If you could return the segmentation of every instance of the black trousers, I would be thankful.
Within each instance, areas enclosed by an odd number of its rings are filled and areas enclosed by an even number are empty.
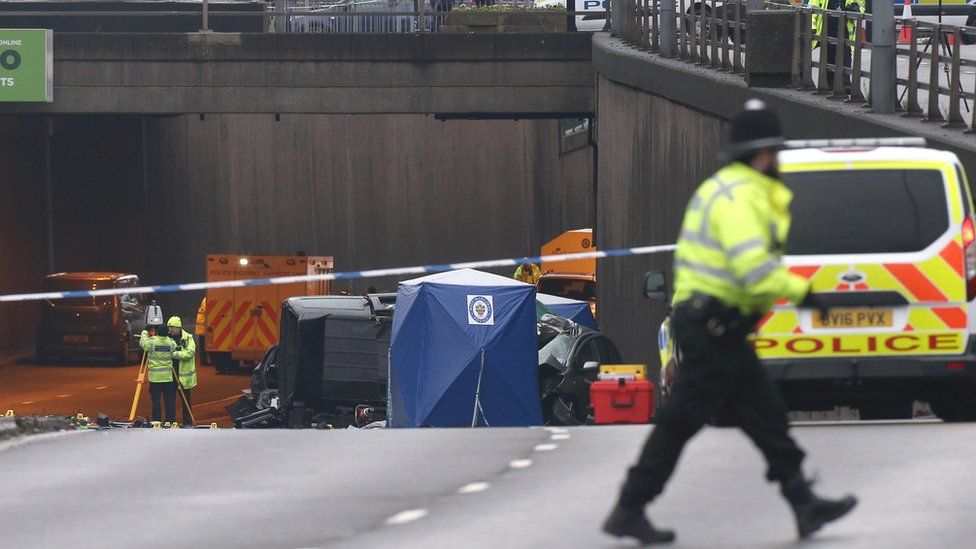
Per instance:
[[[182,393],[186,399],[181,399],[182,403],[182,411],[183,425],[185,426],[194,424],[191,418],[190,410],[190,406],[192,406],[191,394],[191,390],[184,388]]]
[[[828,63],[834,66],[836,62],[837,44],[828,44],[827,49]],[[850,69],[852,65],[852,52],[850,47],[844,47],[843,54],[843,67]],[[827,83],[829,88],[833,90],[835,75],[842,72],[835,67],[827,70]],[[852,82],[851,75],[845,72],[842,76],[845,90],[849,90]]]
[[[655,426],[645,445],[637,463],[629,471],[620,498],[621,505],[636,508],[643,507],[662,492],[676,465],[684,445],[707,423],[719,422],[737,426],[745,432],[762,452],[768,464],[767,479],[783,482],[799,473],[804,454],[789,435],[785,404],[743,334],[714,337],[707,328],[708,314],[685,303],[675,308],[672,324],[677,342],[682,354],[679,370],[669,399],[655,414]]]
[[[161,398],[165,403],[165,413],[166,421],[171,422],[176,421],[175,399],[176,393],[176,386],[173,380],[168,382],[150,382],[149,387],[152,404],[152,421],[162,421],[161,416]]]

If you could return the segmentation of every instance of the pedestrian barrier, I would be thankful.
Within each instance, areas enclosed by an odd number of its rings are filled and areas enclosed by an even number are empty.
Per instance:
[[[410,275],[420,275],[469,268],[475,269],[480,268],[513,267],[528,262],[534,263],[570,261],[584,259],[602,259],[614,257],[631,256],[671,252],[677,247],[673,244],[576,253],[526,257],[384,269],[253,279],[195,283],[74,291],[0,295],[0,302],[17,302],[135,294],[161,293],[204,290],[215,288],[225,288],[324,281],[347,280]]]
[[[791,72],[792,88],[882,112],[873,103],[872,88],[891,87],[896,95],[895,111],[906,117],[917,117],[926,122],[939,122],[945,127],[976,134],[976,109],[969,103],[976,100],[976,89],[971,80],[962,76],[976,71],[976,59],[963,57],[961,45],[976,43],[976,27],[951,25],[919,19],[918,11],[907,0],[902,14],[895,17],[901,28],[893,51],[899,63],[896,73],[871,69],[871,55],[884,55],[868,37],[868,30],[874,23],[873,13],[815,8],[806,3],[792,3],[787,0],[758,1],[754,7],[751,0],[673,0],[675,5],[659,0],[621,0],[618,5],[623,14],[619,32],[623,41],[636,49],[733,74],[744,74],[749,51],[745,46],[748,12],[755,10],[792,10],[794,22],[794,40]],[[819,32],[812,30],[815,17],[824,19]]]

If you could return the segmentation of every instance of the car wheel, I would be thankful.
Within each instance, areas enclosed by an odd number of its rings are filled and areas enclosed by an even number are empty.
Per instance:
[[[702,37],[709,37],[711,9],[706,6],[703,8],[702,4],[697,3],[686,10],[685,23],[685,31],[689,36],[693,33],[695,33],[697,45],[701,44]],[[693,14],[696,18],[691,18]],[[704,17],[701,16],[704,12]]]
[[[863,405],[859,407],[859,415],[861,420],[900,420],[912,418],[913,402],[911,399],[905,399],[892,402],[874,403]]]
[[[582,422],[580,418],[581,413],[584,419],[587,411],[582,410],[574,397],[560,393],[553,393],[545,397],[542,402],[543,420],[545,425],[562,426],[580,425],[585,423],[585,418]]]
[[[930,400],[929,404],[936,416],[946,422],[969,422],[976,421],[976,396],[969,394],[961,395],[955,394],[953,395],[941,396]]]

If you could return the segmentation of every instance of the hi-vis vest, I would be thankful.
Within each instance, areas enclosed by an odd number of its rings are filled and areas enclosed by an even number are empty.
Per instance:
[[[740,162],[734,162],[720,170],[700,186],[692,198],[686,211],[675,254],[674,304],[686,301],[695,293],[710,295],[748,315],[766,313],[776,301],[784,297],[794,303],[803,299],[809,288],[809,283],[803,278],[790,273],[779,261],[791,222],[789,208],[793,194],[784,184],[759,172]]]
[[[811,23],[813,35],[813,39],[811,43],[811,48],[816,48],[820,42],[817,39],[822,31],[825,18],[825,14],[814,12],[811,16]],[[858,11],[863,14],[866,10],[866,0],[840,0],[845,9],[837,11]],[[828,9],[829,0],[808,0],[808,6],[812,8],[816,8],[824,10]],[[856,24],[849,19],[846,24],[847,30],[847,40],[853,40],[856,38]],[[827,62],[834,63],[833,58]],[[852,44],[849,48],[854,49]]]
[[[160,383],[173,381],[173,366],[172,361],[175,348],[175,343],[170,337],[157,335],[150,337],[145,329],[141,334],[140,341],[140,346],[147,352],[148,381],[152,383]]]
[[[180,337],[183,344],[173,354],[173,358],[179,360],[178,373],[179,381],[184,389],[190,389],[194,387],[198,384],[197,376],[195,368],[195,344],[194,337],[185,331],[182,331]]]

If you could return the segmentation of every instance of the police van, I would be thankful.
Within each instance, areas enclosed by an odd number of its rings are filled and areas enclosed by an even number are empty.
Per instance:
[[[831,308],[827,316],[780,302],[759,323],[752,345],[793,410],[821,410],[845,405],[859,408],[862,419],[911,418],[914,400],[928,402],[934,413],[947,422],[976,420],[976,236],[973,203],[963,167],[954,153],[926,148],[921,138],[792,142],[780,155],[782,179],[794,193],[791,209],[793,218],[783,260],[791,272],[810,280],[812,289]],[[664,392],[680,363],[665,322],[659,338],[664,368],[661,378]]]

